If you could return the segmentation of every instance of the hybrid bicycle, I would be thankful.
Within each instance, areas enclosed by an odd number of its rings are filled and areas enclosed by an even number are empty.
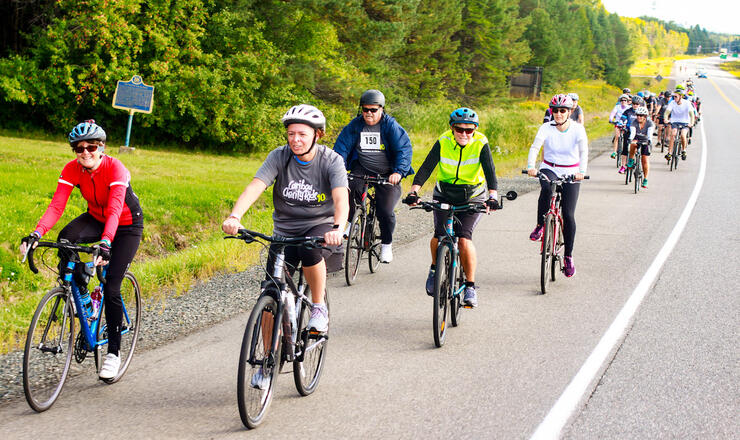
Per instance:
[[[63,239],[58,242],[38,242],[36,247],[30,247],[24,261],[28,260],[29,267],[33,273],[39,273],[33,257],[38,248],[57,248],[59,257],[67,263],[60,268],[57,287],[52,288],[41,300],[35,312],[28,330],[23,359],[23,385],[26,399],[31,408],[38,412],[42,412],[50,408],[59,396],[70,371],[73,354],[76,363],[81,364],[91,352],[93,356],[97,373],[102,364],[102,349],[108,342],[108,329],[104,314],[105,276],[107,266],[94,268],[93,263],[80,261],[79,253],[90,254],[96,258],[96,248],[76,245]],[[139,335],[142,305],[140,287],[133,273],[126,271],[121,287],[121,294],[123,313],[119,354],[121,362],[118,374],[110,379],[100,379],[110,384],[120,381],[130,365]],[[94,296],[100,294],[99,302],[90,300],[86,285],[78,285],[76,278],[88,281],[96,272],[100,283],[93,291]],[[77,334],[77,322],[81,328]]]
[[[568,175],[551,181],[546,174],[538,171],[537,176],[539,179],[549,183],[551,188],[551,197],[549,209],[545,217],[541,246],[540,282],[541,294],[546,294],[548,283],[556,280],[556,276],[557,270],[563,271],[564,267],[563,250],[564,246],[563,229],[563,220],[560,212],[562,192],[562,185],[565,183],[571,183],[575,181],[575,175]],[[522,174],[527,174],[527,170],[522,170]],[[589,179],[590,177],[586,175],[583,179]]]
[[[349,173],[348,180],[360,179],[365,183],[360,203],[355,202],[355,211],[353,217],[350,221],[350,228],[347,237],[347,248],[345,254],[345,278],[347,285],[352,285],[356,278],[363,254],[367,254],[369,270],[372,274],[378,270],[380,261],[380,252],[381,240],[379,223],[376,214],[376,198],[374,188],[378,185],[393,185],[385,178],[369,175],[360,175]]]
[[[294,382],[299,393],[304,397],[311,394],[317,389],[325,360],[328,332],[320,332],[307,328],[311,308],[310,289],[304,278],[301,265],[296,266],[298,281],[294,281],[290,266],[286,268],[285,255],[285,246],[303,246],[311,248],[323,248],[324,237],[294,237],[271,236],[240,228],[238,235],[224,237],[242,240],[246,243],[259,242],[258,237],[268,243],[278,244],[272,273],[268,273],[268,279],[261,283],[261,292],[248,319],[242,342],[238,367],[237,398],[241,420],[247,428],[254,429],[262,423],[272,400],[277,376],[286,362],[292,362]],[[258,373],[268,384],[263,386],[254,378]],[[325,298],[327,309],[329,304],[327,291]]]

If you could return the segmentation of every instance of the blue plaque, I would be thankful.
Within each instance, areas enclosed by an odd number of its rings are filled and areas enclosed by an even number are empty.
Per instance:
[[[144,84],[140,75],[134,75],[130,81],[118,81],[115,93],[114,94],[112,107],[127,110],[131,112],[151,113],[153,105],[153,95],[154,87]]]

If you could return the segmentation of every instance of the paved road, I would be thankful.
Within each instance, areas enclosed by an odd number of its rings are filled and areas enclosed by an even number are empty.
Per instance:
[[[73,423],[86,413],[104,422],[76,427],[76,436],[97,439],[116,431],[135,438],[284,438],[288,430],[312,438],[527,438],[533,433],[609,327],[672,230],[699,176],[700,151],[708,145],[707,177],[698,202],[679,243],[638,312],[623,342],[611,353],[565,427],[565,438],[732,438],[740,429],[738,425],[738,287],[738,180],[732,169],[739,160],[736,146],[740,117],[706,79],[697,81],[705,106],[706,145],[697,137],[679,171],[670,174],[659,156],[653,156],[649,191],[636,195],[621,183],[612,161],[604,155],[590,165],[592,180],[584,184],[578,206],[578,233],[575,254],[578,272],[574,279],[559,279],[547,296],[538,295],[538,245],[526,240],[535,220],[536,193],[527,194],[481,222],[476,232],[479,260],[480,308],[464,312],[462,326],[450,329],[445,347],[434,349],[431,326],[431,300],[422,291],[429,259],[426,239],[396,250],[396,261],[373,276],[363,270],[358,285],[347,289],[335,278],[332,287],[332,331],[326,368],[316,395],[298,398],[289,373],[281,376],[267,422],[255,432],[246,432],[240,423],[235,396],[237,354],[246,316],[241,316],[137,357],[123,382],[107,387],[86,376],[73,379],[51,411],[35,415],[23,402],[0,409],[0,438],[59,438],[59,430],[71,437]],[[740,90],[716,76],[713,80],[734,104],[740,104]]]

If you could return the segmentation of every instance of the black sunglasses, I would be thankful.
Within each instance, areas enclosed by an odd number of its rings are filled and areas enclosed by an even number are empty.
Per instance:
[[[566,113],[570,110],[569,109],[561,107],[557,108],[553,108],[552,111],[553,114],[558,113]]]
[[[96,144],[89,144],[85,147],[81,146],[77,146],[77,145],[72,147],[75,153],[80,154],[84,152],[86,150],[91,153],[97,151],[100,145]]]
[[[453,127],[456,132],[460,134],[464,133],[469,134],[471,134],[477,129],[473,128],[464,128],[456,126]]]
[[[373,113],[373,114],[379,111],[381,109],[379,108],[368,108],[362,107],[362,112],[365,113]]]

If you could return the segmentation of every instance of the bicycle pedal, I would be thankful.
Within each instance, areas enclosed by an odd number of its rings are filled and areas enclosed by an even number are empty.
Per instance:
[[[327,332],[320,332],[314,329],[312,329],[308,331],[309,335],[310,336],[319,338],[317,337],[320,337],[326,339],[328,339],[328,335]]]

